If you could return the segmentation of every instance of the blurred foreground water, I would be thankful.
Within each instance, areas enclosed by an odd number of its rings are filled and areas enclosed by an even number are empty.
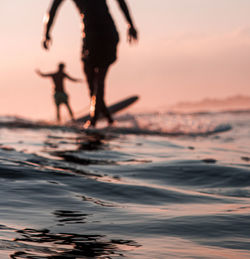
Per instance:
[[[250,258],[250,148],[250,112],[236,112],[184,114],[165,113],[137,114],[128,114],[116,117],[117,123],[115,127],[84,131],[77,127],[69,126],[59,126],[12,117],[0,117],[0,124],[0,258],[174,258]]]

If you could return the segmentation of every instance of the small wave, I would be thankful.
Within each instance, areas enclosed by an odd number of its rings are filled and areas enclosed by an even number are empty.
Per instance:
[[[232,126],[228,124],[222,124],[220,125],[216,125],[216,126],[205,129],[185,130],[180,129],[168,130],[163,130],[165,129],[159,130],[153,130],[145,128],[127,127],[121,127],[107,128],[103,129],[103,130],[114,133],[124,134],[145,135],[151,135],[172,136],[193,136],[191,137],[200,136],[205,136],[224,132],[232,130]]]
[[[214,122],[212,119],[196,118],[188,116],[177,116],[162,114],[155,115],[151,114],[138,114],[136,115],[128,114],[116,118],[117,124],[112,127],[104,127],[93,129],[83,130],[81,125],[58,125],[53,123],[41,121],[33,121],[24,119],[17,117],[0,117],[0,128],[16,129],[20,128],[22,129],[41,130],[45,129],[52,130],[57,130],[71,132],[78,132],[106,134],[106,132],[120,134],[148,135],[177,136],[183,135],[190,136],[205,136],[228,131],[232,129],[232,124],[226,123]]]
[[[134,115],[128,114],[118,117],[117,120],[119,122],[118,127],[112,128],[111,131],[122,134],[137,134],[158,135],[177,136],[181,135],[192,136],[205,136],[219,133],[228,131],[232,129],[233,127],[231,123],[225,122],[218,118],[216,121],[214,116],[204,116],[200,114],[199,116],[188,115],[169,113],[148,113],[146,114],[136,114]]]

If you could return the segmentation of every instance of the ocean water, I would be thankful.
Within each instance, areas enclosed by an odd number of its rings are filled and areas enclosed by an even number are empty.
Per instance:
[[[145,259],[178,258],[222,258],[250,258],[250,111],[238,112],[180,114],[170,113],[134,114],[118,115],[116,125],[110,128],[100,125],[98,129],[85,131],[75,126],[60,126],[13,117],[0,117],[0,258],[52,258],[141,258]]]

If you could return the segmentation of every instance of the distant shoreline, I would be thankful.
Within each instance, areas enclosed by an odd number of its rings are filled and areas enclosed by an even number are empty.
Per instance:
[[[208,98],[206,98],[200,101],[196,102],[180,102],[172,106],[168,109],[174,112],[210,112],[223,112],[244,111],[249,111],[250,109],[250,96],[237,95],[236,96],[232,96],[224,99]]]

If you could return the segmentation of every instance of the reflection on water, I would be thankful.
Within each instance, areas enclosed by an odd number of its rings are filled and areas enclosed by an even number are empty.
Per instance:
[[[16,231],[21,234],[21,237],[13,240],[19,244],[20,250],[13,253],[10,257],[15,259],[22,258],[82,258],[91,257],[106,258],[111,255],[124,256],[121,248],[122,246],[129,247],[133,247],[138,246],[135,242],[128,240],[105,240],[105,237],[100,235],[83,235],[71,233],[52,233],[47,229],[35,230],[37,229],[24,229]]]
[[[108,145],[109,144],[105,143],[105,139],[108,137],[103,134],[87,132],[85,136],[83,137],[78,139],[78,150],[87,151],[104,150],[108,149]]]
[[[82,134],[78,134],[60,137],[52,135],[47,135],[46,138],[43,143],[46,148],[46,152],[53,151],[53,149],[71,150],[68,148],[71,148],[75,150],[84,151],[108,150],[108,145],[106,142],[107,138],[107,136],[103,134],[96,132],[83,132]],[[111,136],[108,137],[109,139]]]
[[[66,224],[80,224],[85,223],[86,218],[88,215],[89,214],[84,214],[78,211],[62,210],[56,210],[53,214],[58,218],[59,224],[57,224],[62,226]]]
[[[104,165],[117,164],[115,163],[117,162],[113,161],[98,159],[91,159],[86,157],[78,156],[77,157],[77,153],[74,151],[66,151],[68,152],[61,151],[63,152],[60,151],[52,153],[54,154],[54,155],[59,157],[63,159],[64,161],[77,164],[84,165]]]
[[[16,259],[25,258],[37,258],[41,259],[46,258],[50,259],[59,258],[110,258],[111,255],[116,257],[121,256],[125,256],[124,252],[140,246],[135,242],[131,240],[113,239],[109,239],[103,235],[94,235],[70,233],[53,233],[49,228],[42,229],[27,228],[15,231],[18,235],[11,243],[11,249],[16,251],[10,255],[10,258]],[[63,226],[66,224],[84,224],[88,215],[78,211],[62,210],[56,210],[53,214],[57,219],[59,226]]]
[[[74,154],[83,154],[84,151],[89,152],[95,151],[108,150],[109,148],[108,141],[106,144],[105,140],[110,137],[108,137],[103,134],[98,133],[94,132],[87,132],[87,133],[81,136],[74,139],[74,144],[75,144],[72,149],[68,149],[68,150],[58,148],[58,143],[51,142],[51,139],[50,141],[50,145],[51,149],[50,154],[54,156],[64,160],[66,162],[78,164],[83,165],[89,165],[93,164],[96,165],[100,165],[115,164],[115,162],[110,160],[102,159],[92,159],[88,157],[84,157],[76,155]]]

